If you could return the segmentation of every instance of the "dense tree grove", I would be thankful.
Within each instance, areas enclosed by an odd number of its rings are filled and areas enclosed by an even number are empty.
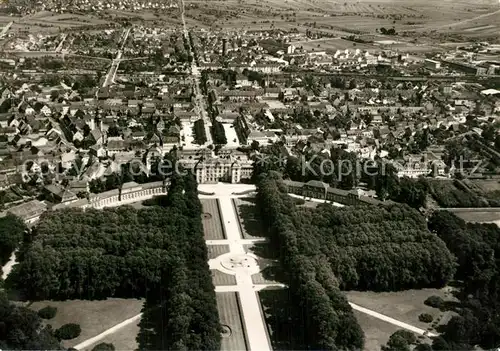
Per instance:
[[[427,230],[425,218],[416,211],[402,204],[380,207],[363,206],[355,207],[337,208],[330,206],[320,206],[314,210],[303,208],[294,210],[294,224],[298,232],[300,253],[311,256],[321,254],[327,257],[342,289],[397,290],[427,286],[442,286],[452,277],[454,269],[453,258],[443,242]],[[285,199],[289,204],[293,200]]]
[[[8,214],[8,215],[0,219],[0,265],[4,265],[9,259],[12,253],[17,247],[21,241],[24,233],[27,228],[23,220],[15,216]]]
[[[471,350],[478,344],[485,349],[493,349],[500,346],[500,228],[494,224],[467,223],[450,212],[444,211],[438,211],[433,214],[429,221],[429,228],[434,232],[444,241],[451,252],[456,256],[458,264],[456,278],[463,281],[463,287],[460,294],[462,306],[459,311],[460,315],[452,318],[445,328],[442,338],[436,339],[433,344],[433,350]]]
[[[303,329],[305,342],[313,349],[362,348],[363,336],[347,302],[339,289],[396,290],[425,287],[442,287],[454,274],[454,258],[441,240],[427,230],[425,218],[408,206],[396,205],[381,207],[364,206],[339,209],[328,205],[320,206],[316,209],[296,207],[281,183],[279,173],[271,172],[258,177],[258,202],[264,221],[270,229],[271,244],[280,255],[280,259],[288,276],[290,290],[305,324],[296,329]]]
[[[69,323],[63,325],[55,331],[54,335],[59,339],[64,340],[68,340],[73,339],[77,337],[81,334],[81,329],[80,325],[73,323]]]
[[[43,327],[42,321],[35,311],[23,307],[17,306],[9,302],[6,296],[0,292],[0,349],[5,350],[60,350],[64,349],[59,344],[58,340],[55,338],[50,326]]]
[[[180,177],[176,175],[172,177],[168,194],[159,203],[180,216],[184,216],[188,226],[178,233],[176,241],[178,252],[172,263],[166,272],[169,282],[148,293],[141,325],[141,329],[138,339],[140,350],[220,350],[220,327],[214,288],[207,261],[207,250],[203,236],[203,228],[201,220],[202,207],[198,197],[196,182],[193,176]]]
[[[343,289],[396,290],[433,286],[440,287],[452,278],[454,270],[453,258],[442,241],[427,230],[425,218],[408,206],[395,205],[383,207],[364,207],[336,209],[328,205],[316,211],[304,211],[301,219],[306,227],[309,238],[315,240],[317,252],[323,252],[329,257],[332,268],[339,280]]]
[[[182,349],[211,350],[220,348],[220,328],[213,284],[207,262],[207,250],[204,243],[201,219],[201,204],[198,199],[196,182],[191,175],[183,177],[176,175],[172,178],[168,194],[160,206],[153,206],[138,210],[128,206],[98,210],[66,209],[45,214],[33,232],[32,239],[24,245],[19,255],[20,262],[9,277],[9,283],[30,299],[103,298],[114,296],[132,297],[146,297],[140,340],[141,349]]]
[[[496,194],[478,193],[470,190],[465,183],[465,181],[457,180],[452,181],[444,180],[427,180],[426,182],[429,192],[440,206],[444,208],[458,208],[481,207],[496,207],[500,206],[500,200]]]
[[[43,319],[50,319],[54,318],[57,312],[57,308],[52,306],[46,306],[38,311],[38,316]]]
[[[379,199],[390,199],[397,202],[405,203],[414,208],[418,209],[426,206],[426,200],[428,193],[428,182],[423,178],[417,180],[405,177],[401,178],[398,177],[395,167],[390,164],[386,163],[384,164],[378,164],[378,170],[375,176],[371,177],[366,177],[369,186],[375,189]]]
[[[405,330],[398,330],[390,336],[389,340],[386,346],[382,346],[382,351],[410,351],[410,345],[416,342],[417,338],[412,332]]]
[[[194,140],[197,144],[202,145],[207,141],[207,137],[204,125],[204,123],[203,119],[198,119],[200,120],[195,121],[193,125],[193,132]]]
[[[99,298],[111,296],[143,296],[149,285],[153,288],[155,283],[160,283],[162,267],[166,267],[176,249],[173,242],[179,233],[185,231],[187,226],[185,218],[164,208],[150,208],[138,211],[130,207],[122,207],[100,210],[68,209],[47,213],[33,231],[33,239],[19,254],[20,264],[15,266],[11,274],[16,286],[30,299],[67,298]]]
[[[227,144],[227,136],[226,138],[224,127],[222,123],[214,120],[212,123],[212,132],[214,143],[223,145]]]
[[[303,343],[314,349],[332,350],[338,348],[355,350],[353,349],[362,349],[364,341],[363,333],[344,295],[340,292],[337,281],[330,269],[326,256],[310,257],[299,249],[299,234],[294,222],[294,207],[285,194],[281,193],[276,175],[272,173],[268,176],[263,174],[258,184],[258,201],[264,220],[271,230],[271,239],[273,246],[277,247],[280,253],[281,261],[289,275],[288,283],[292,301],[297,308],[296,313],[304,318],[299,319],[301,325],[296,326],[297,333],[301,333]]]

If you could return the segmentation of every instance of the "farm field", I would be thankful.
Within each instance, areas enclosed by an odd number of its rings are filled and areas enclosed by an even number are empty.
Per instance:
[[[396,31],[406,37],[421,37],[425,32],[433,37],[451,34],[469,39],[498,36],[500,17],[500,4],[493,0],[483,0],[477,1],[467,0],[436,2],[429,0],[401,0],[396,2],[391,0],[332,1],[320,0],[289,0],[285,2],[278,0],[250,0],[243,3],[238,0],[214,1],[186,0],[186,20],[189,27],[206,28],[261,30],[273,28],[297,29],[301,32],[308,30],[338,35],[357,34],[375,35],[381,27],[389,28],[394,27]],[[173,28],[180,25],[180,18],[177,14],[178,9],[173,8],[165,11],[143,11],[139,12],[119,10],[107,10],[97,16],[92,16],[67,13],[59,14],[43,11],[20,18],[5,16],[0,17],[0,24],[4,25],[13,20],[12,31],[45,32],[56,32],[60,30],[69,30],[83,26],[109,24],[120,18],[142,21]]]
[[[500,182],[499,180],[495,180],[491,179],[493,180],[471,180],[471,181],[475,186],[480,188],[483,192],[489,192],[496,191],[500,190]]]
[[[0,15],[0,26],[4,26],[12,21],[14,22],[20,19],[22,17],[18,17],[10,16]]]
[[[342,51],[346,49],[353,50],[359,49],[361,50],[374,51],[379,50],[376,46],[369,44],[357,43],[339,38],[334,38],[332,39],[322,39],[312,40],[304,42],[299,42],[293,43],[296,47],[301,47],[309,51],[326,51],[327,53],[334,52],[338,50]]]
[[[496,223],[500,227],[500,211],[487,211],[483,212],[467,211],[458,211],[453,213],[457,216],[468,222],[489,223]]]
[[[66,30],[84,26],[101,25],[106,25],[110,23],[91,15],[83,15],[67,13],[68,14],[57,14],[47,11],[43,11],[22,17],[15,18],[8,16],[4,16],[0,18],[0,24],[4,25],[10,21],[14,22],[9,32],[17,32],[21,31],[30,33],[51,32],[57,32],[61,30]]]
[[[449,288],[442,289],[431,289],[411,290],[396,292],[382,292],[384,293],[348,291],[345,293],[349,301],[355,304],[385,315],[398,320],[422,329],[427,329],[432,325],[419,321],[418,317],[422,313],[430,313],[435,319],[448,320],[452,312],[442,312],[438,309],[427,306],[423,302],[429,297],[435,295],[439,296],[446,301],[455,301]]]
[[[284,2],[277,0],[256,1],[252,0],[242,3],[236,0],[203,2],[198,0],[186,1],[187,9],[188,25],[202,27],[219,26],[225,29],[241,29],[256,30],[274,28],[290,29],[295,28],[302,32],[308,29],[337,35],[354,34],[376,34],[381,27],[389,28],[394,27],[398,33],[417,38],[422,37],[421,33],[430,33],[434,36],[450,34],[459,35],[467,39],[472,39],[482,36],[491,36],[498,33],[500,18],[500,3],[492,0],[475,1],[469,0],[436,2],[429,0],[402,0],[397,2],[389,0],[336,1],[316,0],[291,0]]]
[[[28,306],[31,309],[36,311],[48,305],[57,307],[57,314],[53,319],[46,321],[55,329],[67,323],[75,323],[80,325],[82,330],[80,336],[74,339],[62,341],[63,346],[68,347],[72,347],[85,340],[97,335],[119,323],[140,313],[143,305],[143,301],[138,299],[120,299],[113,298],[105,300],[97,301],[78,300],[56,301],[37,301]]]
[[[109,18],[111,20],[118,18],[136,18],[148,22],[152,22],[156,24],[161,24],[162,28],[174,28],[181,25],[181,21],[177,9],[165,10],[160,11],[156,12],[148,11],[147,10],[140,12],[121,10],[114,9],[110,9],[104,12]]]

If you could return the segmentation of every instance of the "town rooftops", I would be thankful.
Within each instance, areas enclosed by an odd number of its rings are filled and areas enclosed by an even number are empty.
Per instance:
[[[487,89],[480,92],[484,95],[500,95],[500,90],[494,89]]]
[[[266,136],[263,132],[259,131],[251,131],[248,136],[249,139],[255,139],[266,138]]]
[[[107,148],[110,150],[123,150],[126,148],[125,141],[123,140],[109,140],[108,143]]]
[[[10,213],[19,217],[26,221],[30,220],[39,216],[47,209],[47,205],[39,200],[33,200],[13,207],[4,212],[4,216],[6,213]]]
[[[65,189],[53,184],[50,184],[45,187],[46,190],[55,196],[59,197],[61,200],[61,202],[71,201],[76,199],[76,196],[72,191]]]
[[[221,96],[237,96],[250,97],[254,97],[260,95],[262,95],[263,91],[261,90],[224,90],[226,91],[221,91],[217,93]]]

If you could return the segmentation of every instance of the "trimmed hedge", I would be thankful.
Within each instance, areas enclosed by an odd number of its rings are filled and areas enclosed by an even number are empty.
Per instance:
[[[419,315],[419,321],[426,323],[431,323],[433,320],[433,316],[427,313],[423,313]]]
[[[68,340],[73,339],[77,337],[81,334],[81,329],[80,325],[72,323],[69,323],[62,326],[58,329],[55,331],[55,335],[58,339],[63,340]]]
[[[115,351],[115,348],[113,344],[111,343],[99,343],[91,350],[94,351]]]
[[[54,318],[57,312],[57,308],[52,306],[46,306],[38,311],[38,316],[43,319],[50,319]]]
[[[443,306],[444,301],[441,297],[433,295],[426,299],[424,302],[425,305],[436,308],[441,308],[442,304]]]

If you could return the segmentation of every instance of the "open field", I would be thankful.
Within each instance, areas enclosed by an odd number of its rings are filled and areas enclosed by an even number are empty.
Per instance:
[[[201,201],[203,209],[202,221],[204,230],[204,236],[206,240],[212,240],[223,239],[225,238],[223,229],[221,219],[218,203],[216,199],[202,199]]]
[[[134,19],[134,23],[136,21],[145,22],[146,25],[157,25],[163,28],[177,28],[182,25],[179,13],[177,9],[173,8],[172,9],[156,11],[146,10],[140,12],[136,11],[131,11],[114,9],[110,9],[101,14],[102,18],[112,21],[119,19]]]
[[[382,346],[386,344],[390,336],[400,328],[396,326],[366,314],[358,311],[354,311],[354,314],[365,335],[365,345],[364,350],[369,351],[380,350]]]
[[[442,312],[424,305],[423,301],[429,296],[438,295],[444,298],[449,296],[444,289],[440,290],[432,289],[424,289],[393,293],[385,293],[379,294],[375,293],[347,292],[346,294],[350,302],[354,303],[396,319],[407,322],[414,326],[427,330],[431,325],[418,321],[418,314],[425,312],[441,318],[441,323],[447,323],[452,316],[451,312]],[[275,350],[292,349],[300,348],[298,336],[299,331],[294,329],[294,323],[290,321],[290,310],[288,289],[271,289],[258,292],[261,301],[269,332]],[[391,334],[402,328],[366,314],[355,310],[353,311],[365,335],[365,351],[381,350],[381,345],[385,345]],[[430,339],[422,337],[423,342],[430,343]]]
[[[500,227],[500,210],[498,211],[472,212],[462,211],[454,212],[456,216],[461,218],[466,221],[470,222],[487,223],[496,223]]]
[[[294,43],[294,45],[300,48],[301,47],[309,51],[326,51],[329,53],[338,50],[342,51],[346,49],[353,50],[357,49],[371,51],[380,50],[374,45],[361,43],[357,43],[339,38],[334,38],[330,39],[324,39],[312,40],[305,42]]]
[[[238,147],[239,145],[237,133],[232,124],[228,123],[223,123],[223,125],[225,133],[227,140],[227,146],[230,147]]]
[[[244,239],[249,239],[261,237],[265,235],[263,227],[259,217],[255,203],[255,198],[241,198],[233,199],[233,204],[235,207],[239,222],[240,222],[241,232]]]
[[[422,33],[431,33],[435,36],[451,34],[469,39],[498,36],[500,17],[500,4],[494,0],[465,0],[436,2],[429,0],[401,0],[397,1],[387,0],[333,1],[319,0],[290,0],[286,1],[272,0],[259,1],[253,0],[242,2],[235,0],[205,2],[198,0],[186,1],[187,25],[195,27],[219,27],[227,30],[236,29],[259,30],[272,28],[297,29],[301,32],[307,31],[328,33],[338,36],[348,34],[368,34],[375,35],[381,27],[390,28],[394,27],[397,33],[416,38],[427,39]]]
[[[193,132],[193,128],[192,123],[188,122],[182,122],[182,126],[181,135],[182,144],[186,149],[190,149],[193,148],[193,144],[195,144]]]
[[[84,350],[87,351],[91,351],[93,347],[97,344],[102,343],[110,343],[114,345],[116,350],[137,350],[138,346],[136,339],[138,334],[140,330],[139,324],[140,320],[136,322],[126,326],[112,334],[107,336],[102,339],[97,343]]]
[[[221,323],[228,332],[222,339],[221,346],[221,351],[246,350],[245,334],[240,314],[239,298],[237,292],[216,292],[217,306]]]
[[[419,321],[418,316],[423,313],[430,313],[435,319],[440,317],[442,321],[448,320],[452,312],[442,312],[439,310],[425,305],[424,302],[428,297],[435,295],[442,297],[446,301],[455,301],[449,289],[445,288],[443,289],[432,289],[410,290],[398,292],[386,292],[382,293],[349,291],[345,293],[349,301],[358,305],[422,329],[427,329],[432,325]]]
[[[484,192],[490,192],[500,190],[500,181],[491,179],[492,180],[471,180],[472,183],[476,186],[480,188]]]
[[[86,26],[105,25],[111,24],[110,22],[98,18],[93,15],[89,14],[84,15],[68,13],[62,14],[58,14],[47,11],[43,11],[22,17],[0,16],[0,25],[4,25],[13,20],[13,24],[9,32],[10,33],[26,32],[30,33],[55,32]]]
[[[140,313],[143,304],[143,300],[125,299],[113,299],[97,301],[76,300],[60,301],[41,301],[33,303],[28,307],[36,311],[48,305],[57,307],[57,313],[55,317],[47,322],[55,329],[67,323],[76,323],[81,326],[82,332],[80,336],[71,340],[63,341],[63,346],[67,347],[71,347],[85,340],[95,336],[119,323]]]

